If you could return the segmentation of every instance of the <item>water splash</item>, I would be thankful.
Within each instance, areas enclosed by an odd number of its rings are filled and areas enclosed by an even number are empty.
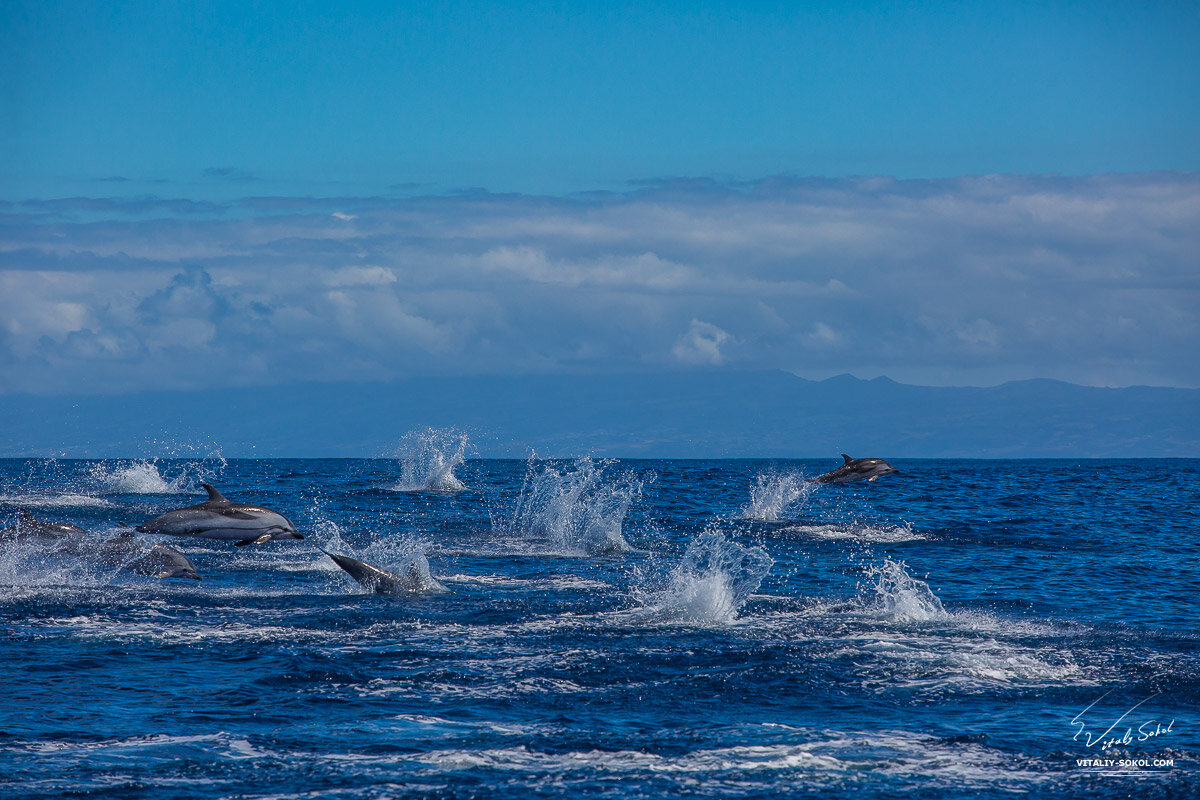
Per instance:
[[[35,491],[25,494],[0,494],[0,505],[33,508],[117,508],[116,504],[103,498],[74,493],[50,494]]]
[[[356,546],[342,536],[342,527],[332,520],[320,519],[311,526],[310,538],[324,550],[357,559],[405,578],[414,593],[447,593],[448,589],[432,575],[427,555],[430,545],[429,541],[407,536],[393,536],[375,537],[368,545]],[[327,555],[321,554],[316,565],[318,569],[340,574],[341,570]]]
[[[887,558],[881,564],[869,566],[864,573],[864,578],[867,582],[867,605],[893,618],[906,621],[928,621],[948,619],[948,613],[925,581],[912,577],[905,562]]]
[[[596,555],[629,552],[632,548],[623,536],[623,521],[630,507],[641,498],[645,477],[639,477],[630,472],[607,474],[614,461],[595,461],[587,457],[577,459],[568,469],[549,462],[537,469],[531,456],[522,489],[513,513],[498,521],[493,517],[493,528],[518,535],[526,539],[546,539],[552,548],[563,551]]]
[[[740,513],[740,518],[774,522],[798,502],[806,501],[809,496],[819,485],[795,473],[760,473],[756,478],[755,483],[750,489],[750,500]]]
[[[799,534],[829,541],[846,540],[869,543],[894,543],[925,540],[926,536],[914,530],[911,524],[907,522],[892,525],[886,524],[871,525],[852,522],[850,523],[836,523],[792,525],[781,529],[780,534]]]
[[[103,492],[111,494],[169,494],[181,492],[185,476],[181,475],[169,482],[163,478],[156,463],[143,460],[142,461],[122,462],[110,465],[106,462],[94,465],[90,471],[92,479],[99,484]]]
[[[762,547],[745,547],[729,540],[723,531],[711,526],[697,536],[689,545],[678,564],[669,575],[666,587],[638,598],[649,615],[656,621],[700,625],[723,625],[731,623],[752,592],[756,590],[774,562]]]
[[[442,429],[428,428],[422,431],[414,431],[404,435],[396,452],[401,468],[401,479],[389,488],[394,491],[418,492],[423,491],[456,492],[463,491],[466,487],[454,474],[454,470],[465,462],[469,436],[453,429]]]
[[[145,577],[162,578],[177,567],[192,567],[178,551],[135,537],[112,537],[112,530],[99,533],[84,533],[52,543],[39,541],[7,542],[0,549],[0,585],[16,589],[48,589],[102,587],[128,583]]]

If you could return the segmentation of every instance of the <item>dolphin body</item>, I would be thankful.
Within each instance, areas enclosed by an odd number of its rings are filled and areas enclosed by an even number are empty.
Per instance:
[[[446,588],[430,575],[427,561],[423,556],[419,555],[410,560],[403,575],[390,572],[365,562],[347,556],[321,550],[357,582],[375,594],[446,593]]]
[[[815,481],[821,483],[846,483],[866,480],[870,482],[877,480],[881,476],[900,472],[885,460],[873,458],[855,459],[843,452],[844,464],[836,469],[817,477]]]
[[[261,543],[275,539],[303,539],[292,522],[278,512],[256,505],[231,502],[218,489],[204,482],[203,486],[210,498],[202,503],[167,512],[137,527],[137,532],[235,541],[238,546]]]
[[[190,559],[177,550],[166,545],[156,544],[147,550],[131,533],[124,533],[104,543],[97,549],[85,557],[108,566],[117,566],[122,570],[158,578],[182,578],[202,580]]]
[[[44,544],[62,543],[88,534],[85,530],[76,526],[63,523],[50,522],[38,519],[26,508],[17,508],[17,523],[0,529],[0,541],[33,542]]]

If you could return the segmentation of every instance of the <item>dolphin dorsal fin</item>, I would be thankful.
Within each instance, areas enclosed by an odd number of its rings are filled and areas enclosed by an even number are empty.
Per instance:
[[[854,460],[851,456],[845,453],[841,453],[844,459],[844,465],[848,465]]]
[[[207,483],[202,483],[202,487],[208,492],[210,502],[229,502],[223,494],[213,486]]]
[[[34,515],[27,509],[23,507],[19,507],[17,510],[17,514],[19,522],[26,523],[30,523],[35,521]]]

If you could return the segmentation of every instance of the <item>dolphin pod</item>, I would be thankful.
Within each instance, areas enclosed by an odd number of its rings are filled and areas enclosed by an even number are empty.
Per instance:
[[[36,544],[53,553],[73,556],[92,563],[159,578],[187,578],[201,580],[190,560],[177,550],[162,544],[148,546],[128,530],[115,538],[99,543],[89,539],[88,532],[78,526],[38,519],[26,509],[18,508],[16,523],[0,529],[0,546],[9,545]],[[275,539],[304,539],[290,520],[274,510],[253,504],[232,502],[211,484],[203,483],[209,499],[201,503],[166,512],[133,529],[142,533],[232,541],[238,546],[263,543]],[[401,572],[392,572],[357,559],[318,548],[361,585],[376,594],[444,593],[449,591],[431,575],[428,562],[422,553],[411,557]]]
[[[179,551],[165,545],[156,544],[148,548],[127,532],[100,544],[89,538],[88,532],[74,525],[40,520],[26,509],[20,507],[16,524],[0,529],[0,543],[31,544],[46,548],[48,552],[70,556],[105,567],[113,567],[129,572],[159,578],[186,578],[201,580],[191,561]]]
[[[900,472],[885,460],[875,458],[855,459],[843,452],[844,464],[837,468],[816,478],[815,481],[821,483],[846,483],[866,480],[872,482],[882,476]]]
[[[236,541],[237,545],[259,544],[275,539],[303,539],[292,522],[276,511],[252,504],[231,502],[211,484],[203,483],[210,498],[202,503],[167,512],[137,527],[137,532]]]

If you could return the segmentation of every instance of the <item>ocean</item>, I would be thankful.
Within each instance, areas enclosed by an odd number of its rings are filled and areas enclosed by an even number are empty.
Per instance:
[[[203,580],[161,579],[34,542],[0,542],[0,796],[7,798],[476,798],[1083,797],[1200,797],[1200,460],[889,460],[901,471],[870,483],[818,484],[810,479],[841,464],[841,458],[802,460],[473,460],[465,437],[432,430],[392,458],[350,460],[224,459],[219,454],[143,460],[0,460],[0,526],[13,524],[21,507],[41,519],[81,526],[95,547],[153,516],[206,499],[201,483],[286,514],[307,538],[244,546],[222,541],[137,534],[137,545],[169,544],[190,558]],[[337,566],[322,548],[402,574],[416,569],[445,590],[373,595]]]

